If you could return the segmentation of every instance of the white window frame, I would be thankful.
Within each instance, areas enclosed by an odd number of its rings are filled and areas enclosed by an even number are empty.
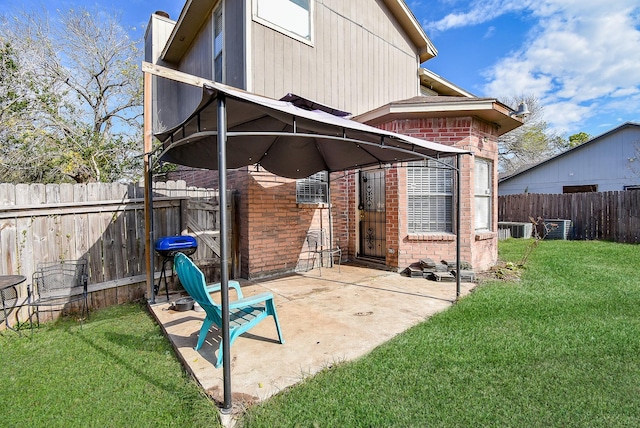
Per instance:
[[[474,161],[474,194],[475,216],[474,222],[476,231],[492,231],[493,211],[493,162],[487,159],[480,158],[476,157]]]
[[[453,233],[454,185],[454,170],[441,163],[453,165],[453,157],[438,161],[430,160],[411,162],[407,168],[407,221],[408,233]]]
[[[329,203],[328,198],[328,194],[329,176],[327,171],[322,171],[305,178],[296,180],[296,203],[301,204],[308,204]]]
[[[314,33],[314,0],[301,0],[304,1],[308,1],[308,35],[303,34],[290,26],[299,23],[301,19],[292,19],[286,15],[287,4],[292,3],[297,4],[300,0],[253,0],[252,5],[252,16],[253,20],[259,23],[306,44],[313,45]],[[291,13],[300,13],[300,10],[296,10],[296,5],[291,5]],[[305,7],[299,7],[304,11]]]

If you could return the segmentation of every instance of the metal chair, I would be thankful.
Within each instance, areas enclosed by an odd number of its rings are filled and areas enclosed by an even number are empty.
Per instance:
[[[318,264],[320,276],[322,275],[322,267],[325,257],[329,257],[329,264],[332,268],[334,264],[334,259],[337,254],[338,258],[338,263],[339,271],[340,273],[341,259],[341,251],[340,246],[332,247],[327,236],[325,229],[320,229],[316,230],[309,230],[306,239],[311,260],[312,257],[315,265],[315,259],[319,257],[319,262]]]
[[[82,301],[81,323],[85,315],[88,319],[88,286],[87,259],[81,259],[39,264],[37,269],[32,278],[32,283],[27,287],[28,296],[27,305],[35,309],[29,313],[29,321],[32,329],[33,327],[32,317],[34,312],[39,326],[39,311],[41,307],[47,307],[64,306],[70,303]]]

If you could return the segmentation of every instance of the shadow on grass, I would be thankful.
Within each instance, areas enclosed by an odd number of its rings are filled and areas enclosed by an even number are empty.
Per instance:
[[[162,376],[154,377],[142,370],[130,361],[139,361],[139,359],[133,359],[129,360],[100,344],[98,340],[91,338],[85,330],[78,329],[74,334],[78,339],[106,358],[114,362],[120,369],[120,371],[125,371],[168,393],[175,393],[175,387],[172,383],[164,382]],[[137,335],[112,332],[105,332],[104,337],[115,346],[128,348],[139,352],[156,353],[159,359],[165,353],[157,350],[157,346],[151,340],[141,340],[141,337]],[[68,331],[69,335],[74,332]],[[160,337],[163,341],[165,338]]]

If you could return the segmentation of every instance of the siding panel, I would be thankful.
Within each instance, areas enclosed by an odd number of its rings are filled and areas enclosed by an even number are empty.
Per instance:
[[[391,14],[381,1],[357,0],[347,2],[331,0],[322,2],[316,2],[314,19],[315,37],[312,47],[253,21],[252,42],[254,92],[279,99],[285,92],[292,92],[353,113],[358,114],[395,100],[405,99],[417,95],[417,70],[419,66],[416,49],[408,40]],[[299,48],[300,61],[293,59],[289,60],[288,55],[296,55]],[[265,60],[264,55],[270,55],[271,60]]]
[[[227,1],[225,4],[225,16],[224,20],[226,29],[224,51],[228,54],[224,55],[225,67],[225,83],[238,88],[246,88],[245,73],[245,59],[244,18],[245,13],[244,6],[245,3],[239,1],[231,2]],[[231,51],[235,54],[230,55]]]
[[[392,101],[409,98],[418,94],[417,71],[419,64],[416,50],[382,0],[327,0],[314,3],[314,39],[311,44],[306,44],[252,20],[249,24],[249,58],[252,87],[246,89],[244,36],[245,2],[225,2],[225,77],[231,85],[273,98],[279,98],[289,91],[358,115]],[[179,70],[209,79],[213,77],[213,23],[210,17],[179,64],[175,65]],[[163,89],[168,96],[167,102],[160,101],[158,115],[166,127],[180,122],[199,102],[201,94],[199,89],[175,84],[177,90],[170,93]]]

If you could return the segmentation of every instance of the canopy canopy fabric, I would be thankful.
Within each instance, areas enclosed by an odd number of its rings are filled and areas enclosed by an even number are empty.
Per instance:
[[[216,83],[203,85],[203,95],[200,104],[186,120],[174,128],[155,134],[164,145],[160,160],[198,168],[218,170],[217,123],[217,97],[224,95],[226,102],[227,130],[227,168],[233,169],[258,163],[266,170],[279,176],[291,178],[304,178],[320,171],[341,171],[376,165],[380,166],[395,162],[444,157],[468,152],[457,148],[383,130],[335,115],[319,109],[313,110],[299,107],[292,102],[276,100],[256,95]]]

